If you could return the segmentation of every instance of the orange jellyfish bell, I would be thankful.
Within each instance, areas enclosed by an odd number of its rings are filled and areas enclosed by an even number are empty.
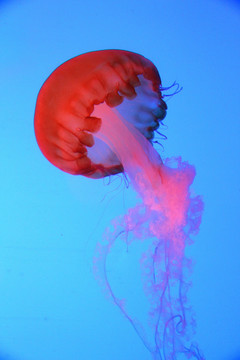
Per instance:
[[[101,127],[103,118],[91,116],[95,106],[104,102],[111,108],[116,108],[123,118],[137,129],[151,142],[154,136],[154,132],[158,127],[160,121],[164,119],[167,107],[162,98],[160,89],[161,81],[158,71],[151,61],[138,54],[121,50],[105,50],[87,53],[73,58],[58,67],[45,82],[39,92],[36,105],[34,126],[37,142],[44,156],[54,165],[67,173],[94,178],[99,178],[118,173],[124,170],[120,160],[117,156],[104,141],[95,136]]]

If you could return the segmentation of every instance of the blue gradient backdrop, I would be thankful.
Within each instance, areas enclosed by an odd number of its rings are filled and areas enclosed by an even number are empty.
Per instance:
[[[0,2],[0,180],[0,360],[7,360],[80,360],[151,360],[150,356],[129,324],[115,306],[105,298],[92,273],[92,258],[96,243],[113,217],[124,212],[127,207],[135,202],[135,194],[117,179],[110,185],[101,180],[91,180],[66,174],[55,168],[41,155],[35,140],[33,126],[34,107],[38,91],[46,78],[61,63],[76,55],[93,50],[113,48],[125,49],[139,53],[152,60],[158,68],[165,86],[176,80],[183,86],[183,91],[168,101],[167,125],[163,156],[179,155],[196,166],[197,176],[194,185],[195,192],[204,196],[205,210],[199,235],[189,251],[195,262],[190,298],[197,315],[197,339],[208,360],[240,360],[240,271],[239,200],[240,166],[239,162],[240,112],[239,80],[240,70],[240,9],[238,1],[144,0],[99,1],[13,0]],[[139,298],[135,305],[141,309]]]

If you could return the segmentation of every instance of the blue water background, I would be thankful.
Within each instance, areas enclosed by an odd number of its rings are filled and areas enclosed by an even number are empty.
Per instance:
[[[176,80],[183,86],[183,91],[169,100],[165,134],[168,138],[161,153],[163,157],[180,156],[196,166],[197,174],[193,188],[196,194],[204,195],[205,209],[200,232],[189,252],[195,261],[190,299],[197,316],[197,339],[207,360],[240,360],[240,229],[239,213],[240,153],[240,62],[240,7],[238,1],[143,0],[99,1],[55,0],[15,1],[0,1],[0,213],[0,360],[80,360],[151,360],[150,356],[132,328],[116,307],[105,298],[92,273],[92,258],[96,244],[113,217],[122,213],[136,201],[134,192],[118,179],[109,185],[104,181],[68,175],[53,167],[41,154],[34,138],[33,120],[36,97],[43,82],[56,67],[69,58],[88,51],[113,48],[130,50],[146,56],[158,67],[164,87]],[[142,301],[136,298],[136,310],[142,311]],[[129,298],[134,302],[134,292],[129,289]],[[119,260],[118,267],[126,266]]]

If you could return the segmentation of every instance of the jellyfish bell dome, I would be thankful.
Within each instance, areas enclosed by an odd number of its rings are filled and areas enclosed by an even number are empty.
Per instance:
[[[34,124],[37,142],[43,154],[53,165],[70,174],[81,175],[92,178],[99,178],[119,173],[124,171],[122,163],[118,156],[98,134],[104,121],[104,113],[101,114],[100,104],[104,104],[128,124],[130,130],[134,128],[139,131],[150,143],[154,137],[154,132],[166,115],[167,106],[162,98],[161,90],[161,81],[158,71],[151,61],[138,54],[122,50],[103,50],[83,54],[69,60],[58,67],[45,82],[39,92],[36,105]]]

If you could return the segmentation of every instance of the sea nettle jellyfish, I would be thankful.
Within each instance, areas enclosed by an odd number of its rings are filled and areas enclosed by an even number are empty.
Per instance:
[[[141,198],[141,202],[121,217],[113,221],[111,226],[104,235],[104,241],[99,241],[94,259],[94,268],[96,276],[112,299],[132,325],[142,341],[155,360],[190,359],[203,359],[197,345],[190,342],[195,323],[186,296],[190,284],[186,274],[192,263],[185,255],[186,244],[192,243],[190,237],[198,231],[203,206],[200,197],[192,197],[189,189],[195,177],[194,167],[178,158],[163,160],[153,146],[155,133],[165,117],[167,108],[162,92],[167,89],[162,87],[159,73],[151,61],[138,54],[121,50],[103,50],[84,54],[76,57],[59,66],[49,77],[43,85],[38,96],[35,115],[35,131],[38,144],[45,157],[54,165],[67,173],[94,178],[98,178],[123,173]],[[117,241],[126,241],[128,248],[135,241],[148,241],[148,248],[143,251],[140,262],[143,274],[143,288],[149,303],[149,317],[153,332],[153,340],[149,341],[138,321],[133,318],[127,309],[127,299],[121,299],[114,292],[109,279],[107,268],[107,259]]]

